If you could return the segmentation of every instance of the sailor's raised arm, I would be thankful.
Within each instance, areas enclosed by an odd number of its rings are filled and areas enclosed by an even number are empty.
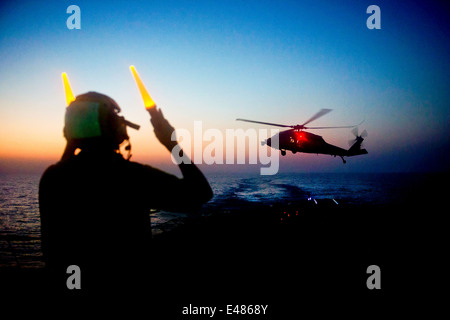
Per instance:
[[[182,163],[178,165],[182,173],[183,177],[182,181],[183,191],[182,197],[186,199],[188,203],[200,205],[207,202],[212,198],[213,194],[212,190],[206,178],[196,165],[189,161],[189,163]],[[166,119],[165,119],[161,110],[155,107],[151,111],[151,122],[154,128],[154,132],[157,138],[164,147],[170,152],[176,147],[182,154],[183,150],[178,146],[178,142],[172,137],[175,130]],[[187,155],[184,155],[183,159],[187,159]]]

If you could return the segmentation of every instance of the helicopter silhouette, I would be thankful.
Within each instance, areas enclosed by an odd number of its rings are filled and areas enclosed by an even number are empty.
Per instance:
[[[298,152],[309,153],[324,154],[341,157],[344,164],[346,163],[345,157],[361,155],[368,153],[366,149],[361,149],[362,142],[367,135],[367,131],[365,129],[359,136],[358,131],[358,125],[362,124],[362,122],[357,125],[349,126],[319,127],[310,127],[306,125],[315,120],[332,111],[332,109],[322,109],[301,125],[287,125],[272,123],[250,120],[238,118],[237,121],[242,121],[273,126],[292,128],[288,130],[280,132],[265,141],[262,141],[262,145],[268,144],[267,145],[280,150],[282,156],[286,156],[286,151],[289,150],[294,154]],[[303,131],[306,129],[335,129],[338,128],[353,128],[352,132],[356,138],[349,141],[350,147],[348,150],[327,143],[321,136],[309,132]],[[272,145],[272,139],[276,136],[278,136],[278,147]]]

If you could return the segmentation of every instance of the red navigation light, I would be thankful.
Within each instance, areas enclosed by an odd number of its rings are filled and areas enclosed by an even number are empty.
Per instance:
[[[307,140],[303,132],[296,132],[296,137],[298,141],[305,141]]]

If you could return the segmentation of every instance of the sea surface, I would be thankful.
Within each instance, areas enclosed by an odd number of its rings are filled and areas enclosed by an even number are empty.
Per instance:
[[[207,176],[214,193],[214,198],[203,208],[204,214],[208,214],[236,209],[242,210],[253,205],[269,205],[277,203],[286,203],[309,199],[333,199],[337,202],[355,205],[380,205],[392,203],[400,199],[410,184],[421,179],[422,174],[366,173],[296,173],[294,174],[280,174],[273,176],[265,176],[245,174],[216,174]],[[0,267],[39,268],[44,266],[41,249],[39,209],[38,202],[38,187],[40,174],[0,174]],[[182,222],[186,215],[166,212],[155,212],[151,213],[153,234],[165,231],[175,224]]]

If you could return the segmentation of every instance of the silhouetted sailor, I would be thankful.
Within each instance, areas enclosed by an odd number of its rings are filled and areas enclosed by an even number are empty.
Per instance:
[[[49,167],[42,176],[39,189],[39,196],[42,236],[42,246],[47,267],[55,277],[58,287],[65,289],[67,276],[66,270],[69,265],[78,265],[81,270],[81,290],[90,290],[120,287],[131,283],[136,284],[142,276],[149,272],[150,260],[149,249],[151,234],[149,208],[173,211],[187,211],[196,210],[212,197],[212,191],[206,179],[194,164],[179,164],[183,179],[148,166],[126,160],[119,151],[119,145],[129,139],[126,126],[138,127],[118,115],[120,109],[116,102],[107,96],[93,92],[79,95],[66,109],[64,135],[67,140],[67,145],[61,161]],[[174,129],[163,116],[160,110],[156,110],[152,115],[151,121],[156,137],[170,152],[177,142],[170,139]]]

